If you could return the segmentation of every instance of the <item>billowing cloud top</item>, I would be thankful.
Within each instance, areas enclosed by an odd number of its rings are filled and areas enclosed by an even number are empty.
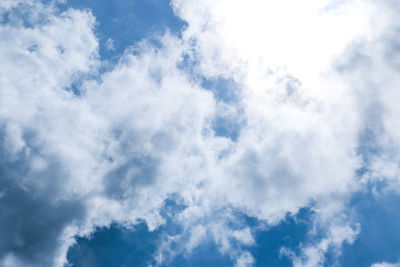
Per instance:
[[[0,7],[0,266],[66,266],[67,252],[77,237],[88,236],[97,228],[115,223],[129,227],[144,221],[152,231],[167,222],[165,207],[168,200],[180,207],[170,219],[184,230],[176,235],[165,235],[154,256],[155,264],[166,264],[178,254],[189,253],[207,238],[213,238],[221,253],[228,255],[237,266],[251,266],[256,260],[246,248],[255,244],[253,228],[237,218],[244,216],[256,219],[259,227],[267,229],[304,208],[312,210],[310,242],[300,246],[299,250],[281,247],[281,255],[291,258],[294,266],[323,266],[327,251],[333,249],[337,257],[344,243],[352,244],[362,230],[349,208],[351,197],[374,183],[383,182],[386,190],[397,192],[399,188],[400,100],[398,18],[400,6],[392,1],[316,1],[173,0],[169,5],[186,24],[179,34],[167,32],[135,43],[128,47],[115,64],[99,57],[99,41],[95,31],[96,19],[89,9],[60,9],[58,2],[31,0],[2,0]],[[109,38],[105,44],[111,52],[116,50],[114,40]],[[378,263],[373,266],[393,266]]]

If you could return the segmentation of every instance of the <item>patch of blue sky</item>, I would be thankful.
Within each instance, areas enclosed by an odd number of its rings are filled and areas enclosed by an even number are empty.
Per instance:
[[[342,257],[340,262],[342,267],[361,266],[369,266],[374,263],[379,262],[397,262],[400,257],[400,232],[398,231],[400,220],[400,196],[394,192],[387,191],[385,184],[379,183],[374,183],[369,185],[368,191],[357,193],[353,199],[351,205],[354,209],[361,227],[361,231],[356,241],[351,245],[345,245],[342,253]]]
[[[191,80],[195,81],[204,89],[212,91],[216,100],[224,102],[233,104],[238,102],[241,98],[241,94],[240,85],[236,83],[233,78],[226,78],[219,76],[208,77],[201,75],[198,70],[199,66],[198,65],[199,63],[197,58],[188,54],[184,54],[182,60],[178,66],[178,68],[185,72]]]
[[[295,215],[287,215],[286,219],[276,226],[270,227],[267,229],[261,229],[256,232],[255,240],[257,244],[249,249],[255,260],[254,266],[272,267],[273,266],[291,266],[291,260],[284,255],[281,255],[280,250],[284,247],[291,250],[295,253],[299,253],[300,245],[310,241],[309,232],[312,225],[312,218],[313,214],[312,210],[308,208],[303,208]]]
[[[76,79],[71,81],[71,83],[66,86],[65,90],[70,92],[76,96],[78,96],[78,97],[82,95],[82,89],[81,89],[83,82],[89,79],[95,80],[99,80],[100,79],[98,76],[94,75],[79,75]]]
[[[99,267],[118,266],[146,266],[153,261],[158,242],[160,235],[159,231],[149,232],[145,223],[142,223],[135,226],[133,230],[114,224],[107,228],[100,228],[89,238],[78,238],[76,244],[70,248],[67,257],[72,266],[76,267],[93,266]]]
[[[240,134],[241,129],[246,125],[246,121],[244,119],[243,112],[240,101],[242,97],[241,94],[240,85],[233,80],[235,79],[215,76],[216,77],[209,77],[199,74],[198,69],[198,60],[190,55],[183,55],[182,60],[178,66],[190,79],[200,85],[203,89],[211,91],[216,101],[220,102],[230,107],[232,112],[225,113],[224,111],[217,114],[212,123],[212,128],[214,131],[215,135],[229,138],[234,141],[236,141]]]
[[[379,155],[382,151],[382,149],[377,142],[377,135],[376,130],[370,129],[372,128],[367,128],[359,134],[359,145],[357,151],[358,155],[359,154],[366,165],[369,165],[371,158],[371,156],[375,156]]]
[[[183,231],[179,224],[173,223],[173,216],[178,212],[185,208],[175,196],[171,196],[165,203],[164,207],[161,212],[161,214],[167,223],[153,231],[149,231],[146,223],[142,222],[129,228],[114,223],[109,228],[97,228],[91,237],[77,238],[77,243],[69,249],[67,257],[71,265],[75,267],[85,266],[106,267],[112,266],[116,267],[121,266],[149,266],[149,264],[155,264],[155,255],[162,238],[167,234],[171,236],[179,234]]]
[[[150,232],[144,223],[137,225],[131,230],[115,224],[108,228],[101,228],[96,231],[91,238],[77,238],[77,244],[69,250],[68,259],[75,266],[146,266],[150,263],[154,263],[154,257],[160,240],[166,233],[174,235],[182,232],[181,228],[173,222],[173,215],[185,208],[172,198],[167,201],[163,211],[163,216],[167,219],[167,223],[155,231]],[[382,185],[371,185],[367,192],[357,194],[352,201],[351,206],[355,211],[362,230],[353,245],[345,244],[342,255],[339,259],[333,250],[327,252],[325,266],[332,266],[336,263],[340,266],[369,266],[373,263],[382,261],[397,262],[400,254],[400,235],[397,230],[400,219],[399,196],[393,193],[386,193],[377,198],[373,193],[372,189]],[[301,244],[305,245],[320,237],[309,235],[312,225],[313,209],[303,208],[295,216],[289,215],[279,224],[275,226],[264,228],[262,222],[242,214],[237,214],[238,221],[232,223],[229,227],[236,228],[250,227],[255,235],[256,245],[244,247],[252,254],[255,260],[254,266],[291,266],[290,259],[280,253],[280,249],[284,247],[298,254]],[[179,254],[174,258],[167,261],[161,266],[232,266],[233,262],[229,255],[220,253],[217,245],[209,237],[189,254],[184,253]]]
[[[219,112],[213,120],[212,127],[214,131],[217,136],[221,136],[229,138],[235,142],[238,138],[242,129],[246,124],[240,102],[241,98],[239,85],[232,79],[227,79],[220,77],[214,77],[210,78],[202,77],[200,79],[200,83],[202,87],[213,92],[214,98],[218,101],[224,103],[229,111],[230,112]]]
[[[380,131],[380,129],[376,130],[366,127],[359,135],[359,144],[357,148],[357,153],[361,160],[362,160],[360,168],[356,172],[357,177],[361,178],[367,175],[372,174],[370,168],[371,164],[375,158],[380,156],[384,152],[382,147],[379,145],[377,137],[380,134],[375,131]]]
[[[78,238],[77,243],[68,251],[68,259],[71,265],[75,267],[93,266],[98,267],[107,267],[111,266],[115,267],[130,266],[149,266],[149,264],[155,264],[154,257],[157,251],[157,247],[162,237],[162,232],[166,230],[163,227],[155,231],[148,231],[145,222],[135,226],[134,231],[115,224],[108,228],[101,228],[93,234],[91,238]],[[193,250],[192,254],[188,255],[182,253],[170,261],[163,262],[160,266],[194,266],[198,267],[207,266],[232,266],[232,260],[226,255],[219,254],[216,244],[210,241],[202,244]]]
[[[116,266],[147,266],[155,263],[154,258],[158,245],[165,234],[173,235],[182,233],[182,229],[171,220],[174,213],[185,207],[171,199],[166,202],[163,215],[167,219],[167,223],[151,233],[145,223],[141,223],[130,229],[114,224],[109,228],[100,228],[89,238],[78,238],[76,244],[68,251],[68,258],[72,266]],[[250,251],[255,259],[254,266],[291,266],[290,259],[281,255],[280,250],[283,246],[297,253],[300,244],[308,241],[312,211],[308,209],[302,209],[296,216],[289,216],[279,225],[265,229],[262,222],[254,218],[249,217],[244,214],[237,213],[238,220],[228,225],[234,229],[239,229],[247,226],[253,228],[257,245],[243,247],[231,239],[234,249]],[[234,262],[228,253],[223,254],[219,251],[218,246],[210,236],[190,253],[182,252],[172,259],[168,258],[161,266],[190,266],[194,267],[209,266],[233,266]]]
[[[240,115],[232,116],[217,115],[214,119],[212,123],[212,127],[215,133],[215,135],[229,138],[233,141],[237,141],[238,138],[241,130],[245,124],[246,123],[242,120]]]
[[[211,267],[228,266],[234,266],[234,262],[232,260],[228,255],[220,253],[216,244],[209,238],[208,241],[204,242],[194,249],[190,255],[180,254],[165,266],[177,266],[198,267],[202,267],[207,266]]]
[[[185,26],[184,22],[175,16],[168,0],[122,0],[118,1],[104,0],[100,1],[94,0],[69,0],[64,3],[60,2],[57,6],[61,11],[71,8],[86,10],[90,10],[96,19],[95,33],[99,41],[99,55],[103,63],[99,73],[109,70],[114,64],[118,62],[124,52],[136,43],[145,40],[156,46],[161,46],[156,37],[162,35],[168,31],[172,34],[180,35],[181,31]],[[85,75],[80,75],[66,90],[70,91],[77,96],[81,95],[81,90],[82,82],[89,79],[95,80],[100,78],[95,73]],[[47,1],[52,3],[52,0]]]
[[[185,24],[182,20],[175,16],[168,0],[118,0],[120,1],[104,0],[100,1],[96,0],[69,0],[64,4],[60,4],[60,8],[64,9],[68,8],[89,9],[96,18],[97,22],[96,31],[100,46],[99,48],[100,58],[113,61],[118,60],[127,47],[131,46],[145,38],[151,39],[156,35],[161,35],[168,31],[174,34],[179,35]]]
[[[228,79],[220,77],[213,77],[211,78],[201,77],[201,86],[206,89],[210,90],[214,93],[214,97],[219,101],[222,101],[226,103],[237,103],[240,99],[240,89],[238,84],[232,79]]]

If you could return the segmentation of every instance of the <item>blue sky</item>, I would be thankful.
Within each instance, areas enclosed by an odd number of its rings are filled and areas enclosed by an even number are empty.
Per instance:
[[[399,63],[400,53],[398,37],[400,5],[388,0],[375,3],[368,1],[252,1],[130,0],[105,1],[85,0],[6,0],[0,3],[0,208],[0,266],[10,267],[67,266],[293,266],[297,267],[342,266],[400,267],[400,207],[400,158]]]
[[[119,57],[123,53],[126,48],[145,38],[150,38],[154,36],[162,34],[168,30],[175,34],[179,34],[185,24],[182,20],[175,16],[169,4],[169,1],[160,0],[144,1],[129,1],[127,0],[115,2],[111,1],[91,1],[93,0],[77,1],[73,0],[59,6],[63,8],[69,8],[90,9],[96,17],[98,24],[96,27],[97,37],[99,38],[100,50],[100,56],[104,59],[114,59]],[[107,48],[107,40],[113,40],[115,50]]]

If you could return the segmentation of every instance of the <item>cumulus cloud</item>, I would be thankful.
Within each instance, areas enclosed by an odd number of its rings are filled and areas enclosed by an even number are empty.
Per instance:
[[[25,5],[5,5],[14,16],[14,20],[0,26],[1,43],[0,56],[2,62],[0,99],[1,157],[1,196],[0,201],[2,208],[0,223],[2,237],[0,255],[3,266],[27,265],[26,266],[61,265],[65,260],[65,252],[72,240],[72,236],[68,233],[75,222],[86,215],[79,184],[88,179],[101,148],[98,139],[89,137],[97,127],[101,127],[91,115],[80,116],[89,110],[81,101],[65,90],[80,72],[87,72],[97,66],[97,41],[92,31],[94,22],[93,16],[85,12],[70,10],[58,15],[49,7],[32,1]],[[78,133],[77,129],[85,125],[90,125],[85,132]],[[21,11],[32,10],[20,17],[18,15]],[[32,26],[23,26],[29,22]]]
[[[323,264],[324,253],[332,246],[339,248],[343,242],[352,243],[358,231],[357,225],[348,225],[351,219],[340,222],[333,218],[337,216],[347,216],[345,211],[348,198],[366,182],[375,179],[397,181],[398,173],[395,153],[398,142],[395,138],[397,111],[392,105],[396,105],[398,81],[395,32],[398,27],[395,18],[399,6],[390,1],[375,3],[368,1],[310,1],[303,3],[292,1],[271,2],[213,1],[198,2],[175,0],[173,5],[177,13],[189,23],[184,35],[187,40],[191,40],[198,60],[198,71],[207,76],[218,76],[231,77],[241,85],[247,125],[242,131],[234,150],[221,165],[226,166],[221,179],[217,181],[221,187],[215,186],[215,196],[223,196],[227,202],[271,223],[278,222],[287,212],[294,213],[301,207],[316,201],[317,217],[315,223],[332,220],[338,222],[330,224],[325,238],[314,246],[303,249],[303,259],[294,261],[295,265],[317,266]],[[368,169],[362,182],[355,172],[361,168]],[[331,235],[341,228],[344,235]],[[331,202],[339,202],[338,207],[331,208]],[[372,132],[372,138],[365,135]]]
[[[343,242],[352,243],[361,229],[345,210],[352,194],[361,189],[366,180],[387,179],[397,186],[398,175],[397,152],[390,148],[399,146],[397,75],[398,67],[395,14],[399,7],[388,0],[378,4],[367,1],[283,1],[279,2],[251,1],[206,1],[174,0],[171,4],[177,15],[187,22],[181,38],[168,33],[158,37],[159,46],[144,40],[127,49],[116,65],[106,72],[100,73],[102,63],[98,55],[98,42],[94,32],[95,18],[89,11],[71,9],[61,12],[54,5],[33,1],[3,1],[0,5],[0,158],[0,236],[0,263],[4,266],[63,266],[66,262],[66,254],[75,237],[88,235],[97,226],[109,226],[113,221],[128,226],[144,220],[152,231],[165,222],[161,212],[166,200],[172,198],[184,207],[173,218],[184,230],[178,235],[164,237],[156,260],[160,263],[180,253],[189,253],[207,237],[215,241],[221,253],[229,255],[238,266],[251,266],[255,259],[245,248],[256,244],[251,229],[237,219],[238,213],[253,217],[269,225],[276,225],[289,214],[296,214],[302,207],[312,207],[314,228],[322,237],[310,232],[311,243],[296,254],[286,247],[280,252],[290,257],[295,266],[323,266],[325,254],[332,248],[338,256]],[[198,77],[230,80],[240,92],[232,102],[217,97],[215,91],[202,87]],[[241,123],[237,139],[218,135],[213,123],[219,117],[231,117]],[[373,144],[382,148],[381,153],[372,153],[362,136],[371,131],[375,137]],[[361,178],[356,172],[367,164],[370,170]],[[372,32],[370,17],[377,19],[379,27]],[[183,63],[188,59],[193,66],[188,70]],[[391,16],[378,16],[383,10]],[[216,90],[234,90],[227,86]]]
[[[1,179],[2,189],[0,201],[4,211],[1,218],[3,241],[0,254],[4,266],[11,266],[21,264],[28,266],[62,266],[65,262],[65,255],[68,248],[74,241],[74,236],[87,234],[96,226],[107,226],[113,221],[128,225],[144,219],[152,230],[164,221],[159,213],[164,201],[171,193],[189,191],[204,178],[187,174],[193,169],[200,169],[203,150],[197,148],[203,143],[203,131],[208,129],[215,104],[211,93],[201,89],[186,78],[176,66],[181,54],[180,41],[171,36],[166,36],[161,40],[164,48],[159,50],[144,42],[122,58],[120,63],[110,72],[99,77],[98,43],[93,31],[95,19],[89,12],[70,9],[64,12],[38,2],[32,1],[20,5],[6,6],[15,16],[14,22],[1,24],[2,42],[0,52],[2,61],[1,86]],[[98,80],[81,81],[86,75],[97,76]],[[207,143],[210,147],[218,146],[219,141]],[[72,89],[80,83],[79,91]],[[20,12],[26,12],[25,16],[18,17]],[[207,153],[212,154],[213,149],[206,149]]]

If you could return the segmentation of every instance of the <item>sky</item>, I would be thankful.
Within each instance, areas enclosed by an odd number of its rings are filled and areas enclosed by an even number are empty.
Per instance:
[[[0,267],[149,266],[201,266],[388,267],[400,267],[400,131],[400,31],[400,3],[392,0],[310,0],[304,1],[210,0],[1,0],[0,6]]]

